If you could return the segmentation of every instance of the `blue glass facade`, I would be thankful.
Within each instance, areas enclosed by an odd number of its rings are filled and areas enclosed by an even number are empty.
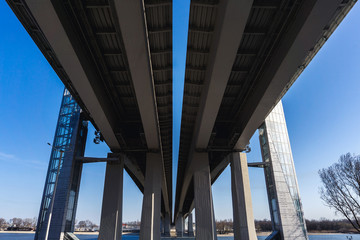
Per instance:
[[[82,167],[82,163],[76,161],[76,156],[83,156],[85,147],[87,132],[87,122],[82,119],[81,109],[66,88],[64,91],[56,129],[50,157],[49,165],[39,214],[37,228],[35,236],[35,240],[41,239],[45,239],[46,232],[48,227],[49,217],[49,209],[51,205],[58,168],[60,160],[60,169],[57,188],[55,194],[54,213],[50,220],[51,222],[49,234],[49,239],[51,239],[51,235],[58,235],[57,232],[72,231],[75,220],[76,207]],[[61,200],[66,205],[59,206]],[[65,215],[65,221],[61,216]],[[58,239],[60,237],[53,237]]]

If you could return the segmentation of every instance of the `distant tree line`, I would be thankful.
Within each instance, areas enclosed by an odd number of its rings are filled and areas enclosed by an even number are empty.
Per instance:
[[[13,218],[7,221],[6,219],[2,218],[0,218],[0,230],[8,230],[6,229],[13,230],[36,230],[37,220],[37,218]],[[99,229],[98,225],[89,220],[82,220],[80,221],[76,220],[75,223],[75,230],[78,231],[95,231]],[[126,223],[127,225],[132,227],[136,227],[140,226],[140,221],[131,221],[133,222],[128,222]]]
[[[133,221],[125,222],[126,225],[130,227],[140,227],[141,223],[138,219],[137,221]]]
[[[319,220],[306,220],[306,224],[308,232],[356,232],[356,229],[352,225],[347,219],[337,220],[329,220],[323,218]],[[0,229],[7,229],[12,227],[16,227],[22,229],[26,229],[26,228],[36,230],[37,218],[13,218],[8,221],[7,222],[4,218],[0,218]],[[226,219],[224,220],[217,220],[216,223],[217,232],[223,234],[228,233],[233,231],[233,223],[232,219]],[[93,231],[98,230],[99,226],[91,221],[89,220],[76,221],[75,226],[76,230],[85,231]],[[256,231],[263,232],[272,232],[272,224],[270,220],[265,219],[263,220],[255,220],[255,225]],[[125,223],[129,226],[140,226],[140,221],[134,221]]]
[[[319,220],[306,220],[306,224],[308,232],[356,232],[356,229],[346,219],[338,220],[329,220],[323,218]],[[232,232],[233,230],[233,222],[230,218],[229,220],[217,220],[216,222],[217,232],[222,234]],[[263,220],[255,220],[255,225],[256,231],[261,232],[272,232],[272,224],[270,220],[265,219]]]
[[[231,232],[233,232],[233,221],[230,219],[226,219],[228,220],[217,220],[216,222],[216,226],[217,232],[221,234],[225,234]]]
[[[0,218],[0,229],[6,229],[10,227],[24,229],[36,229],[37,219],[35,218],[23,218],[25,219],[19,218],[13,218],[8,221],[7,222],[4,218]]]
[[[264,232],[271,232],[272,230],[272,224],[270,220],[265,219],[263,220],[255,220],[255,227],[257,231]]]
[[[77,219],[76,222],[75,226],[76,230],[83,231],[91,231],[98,230],[99,226],[91,221],[89,220],[82,220],[78,222],[77,223]]]
[[[307,231],[314,232],[322,231],[326,232],[330,231],[337,232],[356,232],[356,230],[352,225],[347,219],[337,220],[319,219],[321,220],[306,220]]]
[[[7,230],[5,229],[14,230],[35,230],[36,228],[37,222],[37,218],[15,218],[17,217],[13,218],[8,221],[4,218],[0,218],[0,230]],[[85,220],[79,221],[76,220],[76,224],[75,225],[76,229],[79,229],[83,231],[90,231],[98,228],[98,225],[93,223],[89,220]]]
[[[233,232],[233,223],[232,219],[229,219],[225,220],[216,220],[216,224],[217,232],[221,234],[225,234],[228,233]],[[263,220],[255,220],[255,227],[257,231],[265,232],[269,232],[272,231],[272,225],[270,220],[265,219]]]

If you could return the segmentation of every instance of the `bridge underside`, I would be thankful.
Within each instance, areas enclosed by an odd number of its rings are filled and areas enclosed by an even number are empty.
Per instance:
[[[355,3],[347,0],[287,1],[276,0],[266,1],[259,0],[247,1],[217,1],[198,0],[191,1],[183,104],[181,128],[180,147],[174,218],[180,213],[186,215],[194,209],[194,173],[197,160],[193,156],[198,152],[207,152],[212,184],[229,164],[230,152],[245,151],[250,139],[276,104],[283,96],[333,32]]]
[[[144,191],[144,181],[146,169],[146,152],[160,152],[164,171],[162,193],[162,212],[171,214],[170,207],[172,203],[172,2],[151,0],[143,1],[107,1],[103,0],[71,1],[49,1],[25,0],[15,1],[9,0],[8,3],[58,75],[77,102],[87,117],[100,132],[113,153],[122,153],[126,155],[125,168],[142,192]]]
[[[264,139],[264,149],[270,146],[271,121],[265,122],[269,114],[354,5],[355,1],[349,0],[191,0],[183,103],[175,203],[175,211],[172,213],[172,73],[172,0],[51,0],[47,1],[31,0],[6,0],[82,110],[81,118],[92,122],[112,151],[105,159],[88,158],[81,156],[69,160],[75,164],[100,161],[107,161],[107,166],[101,224],[100,237],[106,239],[119,239],[121,229],[123,169],[127,171],[144,195],[140,239],[160,239],[160,230],[165,236],[169,236],[171,223],[174,218],[178,235],[183,237],[185,217],[192,223],[192,209],[196,209],[196,239],[216,239],[215,219],[212,200],[211,185],[231,162],[235,236],[246,236],[245,239],[255,239],[248,174],[245,151],[254,132],[261,127],[267,134]],[[281,172],[275,150],[268,163],[263,151],[264,162],[256,165],[264,168],[270,184],[276,182],[275,171]],[[282,194],[286,194],[288,203],[295,199],[285,191],[268,188],[269,194],[277,205],[272,209],[286,209],[286,203],[279,200]],[[284,239],[284,224],[279,223],[274,228],[274,236]],[[302,229],[300,239],[306,238],[306,232],[299,217],[298,224]],[[52,219],[48,209],[42,213],[44,219]],[[68,204],[70,196],[65,194],[68,190],[64,188],[64,199]],[[48,206],[51,200],[50,189],[46,199]],[[195,233],[189,223],[189,237]],[[301,216],[301,207],[293,213]],[[285,216],[273,214],[274,220]],[[67,174],[71,177],[72,168],[68,167]],[[51,178],[46,184],[55,184]],[[54,171],[54,165],[49,170]]]

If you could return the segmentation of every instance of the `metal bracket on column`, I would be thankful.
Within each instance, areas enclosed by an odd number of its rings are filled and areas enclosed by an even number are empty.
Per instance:
[[[215,146],[215,147],[200,148],[196,148],[195,151],[196,152],[202,153],[205,152],[226,152],[230,153],[237,152],[244,152],[249,153],[251,150],[250,146],[247,145],[245,148],[238,149],[232,148],[219,148]]]
[[[119,158],[104,158],[88,157],[77,157],[76,159],[77,161],[81,161],[83,163],[88,163],[105,162],[114,162],[119,161]]]
[[[206,152],[226,152],[230,153],[235,152],[243,152],[248,150],[246,149],[235,149],[219,148],[198,148],[194,150],[196,151],[195,152],[203,153]]]
[[[251,162],[253,163],[248,163],[248,167],[251,167],[264,168],[270,165],[268,164],[270,163],[264,162]]]
[[[109,153],[109,155],[114,156],[118,156],[119,154],[123,154],[135,152],[139,152],[152,153],[160,153],[160,149],[156,149],[140,148],[126,148],[128,149],[123,149],[116,151],[118,152]]]

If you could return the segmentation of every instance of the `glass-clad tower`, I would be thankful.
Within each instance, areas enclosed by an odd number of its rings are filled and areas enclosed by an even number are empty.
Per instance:
[[[52,148],[50,158],[38,220],[37,228],[35,236],[35,240],[52,239],[57,240],[61,239],[65,232],[73,232],[74,228],[75,218],[80,182],[82,167],[82,163],[75,158],[84,155],[87,132],[87,121],[84,120],[80,108],[66,88],[64,91]],[[55,193],[55,200],[53,198],[55,189]],[[57,187],[55,187],[57,181]]]
[[[285,118],[281,100],[268,116],[263,124],[259,129],[259,133],[263,162],[266,163],[264,168],[269,204],[273,226],[274,235],[278,235],[277,239],[288,240],[299,240],[308,239],[307,234],[298,187],[291,148]]]

